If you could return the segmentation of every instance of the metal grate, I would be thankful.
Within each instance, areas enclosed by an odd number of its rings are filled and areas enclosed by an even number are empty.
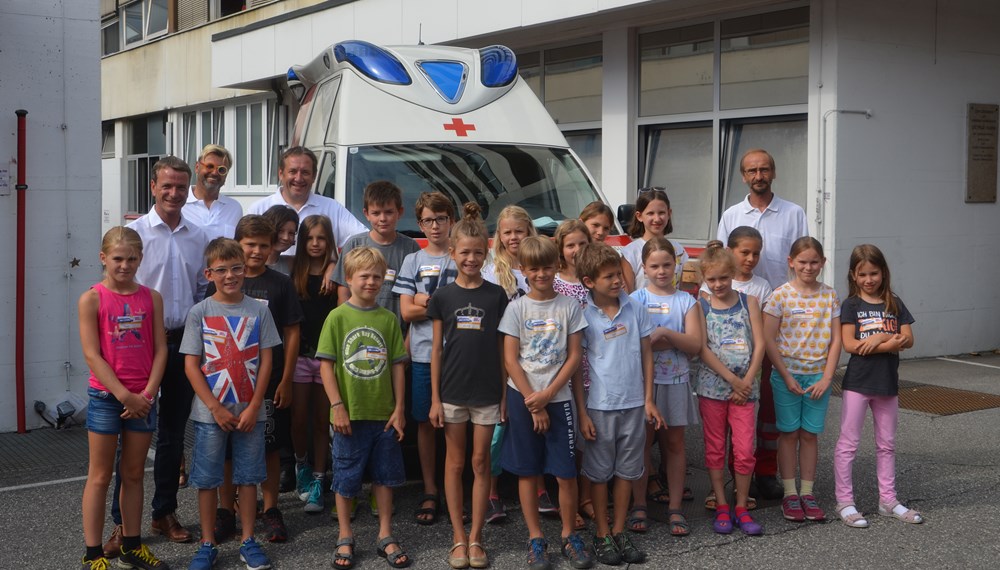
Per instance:
[[[1000,407],[1000,395],[996,395],[900,380],[898,395],[900,408],[941,416],[952,415]],[[833,395],[842,396],[842,381],[845,370],[841,369],[835,375],[833,385]]]

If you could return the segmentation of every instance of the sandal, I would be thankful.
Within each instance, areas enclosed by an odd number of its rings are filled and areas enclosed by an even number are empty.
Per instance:
[[[336,543],[334,556],[333,567],[339,569],[350,569],[354,567],[354,548],[355,544],[353,535],[349,537],[341,538]],[[339,549],[344,546],[350,547],[350,552],[347,554],[340,553]]]
[[[690,527],[681,509],[670,509],[667,511],[668,517],[668,523],[670,527],[670,533],[672,536],[679,537],[690,535]],[[680,517],[680,520],[674,520],[675,515],[676,516]]]
[[[433,525],[437,520],[439,513],[439,495],[426,493],[419,498],[418,504],[420,505],[414,514],[415,519],[418,524],[426,526]],[[429,501],[434,506],[426,507],[422,506]]]
[[[920,524],[924,522],[922,516],[917,510],[906,507],[897,501],[891,503],[880,503],[878,509],[879,515],[893,517],[903,522],[911,524]]]
[[[636,506],[629,510],[627,521],[626,523],[629,530],[638,533],[644,533],[648,531],[649,525],[648,512],[646,507],[642,506]],[[643,516],[638,516],[641,512]]]
[[[377,552],[379,556],[385,558],[388,564],[394,568],[404,568],[410,566],[412,561],[402,548],[397,539],[390,535],[379,540],[377,548]],[[395,552],[389,553],[386,551],[387,547],[394,544],[398,547]],[[400,561],[401,557],[406,560]]]
[[[682,501],[689,502],[694,500],[694,496],[693,492],[691,488],[685,485],[682,492]]]
[[[472,542],[468,545],[469,561],[469,567],[478,569],[487,568],[489,565],[489,560],[484,547],[479,542]],[[471,552],[472,548],[478,548],[483,552],[483,556],[472,556]]]
[[[470,564],[470,560],[468,556],[467,544],[463,542],[459,542],[454,544],[450,550],[449,549],[448,563],[451,568],[458,570],[468,568]],[[465,556],[454,556],[455,549],[464,548],[466,549]]]
[[[716,495],[714,491],[710,491],[708,495],[706,496],[704,504],[705,509],[714,511],[717,507],[717,499]]]
[[[647,500],[659,504],[669,504],[669,492],[665,480],[660,474],[649,476],[647,486]],[[656,490],[649,490],[654,483],[657,487]]]
[[[858,512],[854,504],[846,503],[839,503],[834,507],[841,521],[846,525],[852,528],[866,528],[869,526],[869,522],[864,517],[862,513]],[[850,510],[854,512],[845,512]]]
[[[746,506],[747,510],[753,510],[757,509],[758,505],[756,498],[751,496],[747,496]]]
[[[575,516],[574,531],[581,531],[587,529],[587,523],[583,516],[578,512]]]
[[[716,510],[716,514],[712,524],[712,527],[715,532],[719,534],[731,534],[733,530],[733,524],[728,504],[724,509],[720,508]]]

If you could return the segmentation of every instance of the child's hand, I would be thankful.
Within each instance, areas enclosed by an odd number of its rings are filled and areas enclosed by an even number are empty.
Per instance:
[[[321,284],[320,293],[323,295],[336,295],[338,290],[337,285],[332,279],[335,269],[335,264],[329,263],[325,270]]]
[[[338,433],[349,436],[351,435],[351,427],[349,415],[344,405],[342,404],[332,407],[331,414],[331,423],[335,432]]]
[[[238,420],[228,409],[221,405],[219,405],[212,412],[213,418],[221,429],[225,432],[230,432],[237,428]]]
[[[121,415],[122,419],[141,418],[146,417],[153,405],[139,394],[131,392],[120,401],[125,409]]]
[[[655,404],[650,403],[646,403],[645,410],[647,421],[653,426],[654,430],[660,429],[666,425]]]
[[[403,439],[405,424],[405,415],[403,409],[396,409],[390,417],[386,424],[385,423],[384,431],[388,431],[391,429],[395,429],[397,436],[397,440],[401,442]]]
[[[733,390],[730,395],[729,399],[732,403],[737,405],[741,405],[745,404],[747,400],[746,396],[740,393],[735,390]]]
[[[444,428],[443,405],[439,402],[431,404],[428,416],[428,419],[431,425],[436,428]]]
[[[283,380],[277,385],[273,400],[274,408],[282,409],[289,408],[292,404],[292,381]]]
[[[533,393],[524,399],[525,405],[532,414],[538,413],[544,411],[551,398],[547,390],[541,390]]]
[[[243,432],[251,432],[256,425],[259,408],[252,405],[250,405],[239,414],[236,426],[236,430]]]
[[[901,334],[896,334],[884,344],[888,344],[892,348],[893,352],[900,352],[906,349],[907,337]]]
[[[792,393],[800,396],[806,393],[799,384],[790,374],[784,381],[788,390]]]
[[[578,420],[580,424],[580,431],[582,436],[585,440],[592,441],[596,440],[597,433],[594,425],[589,415],[584,412],[584,413],[579,414]]]
[[[413,304],[419,307],[427,308],[429,302],[430,296],[424,293],[416,293],[413,298]]]
[[[894,336],[888,333],[879,333],[867,337],[859,342],[857,351],[859,355],[868,355],[875,351],[881,344],[890,340]]]
[[[550,426],[550,419],[547,410],[543,409],[538,412],[532,412],[533,428],[535,433],[542,434],[546,433]]]
[[[811,399],[816,400],[820,399],[830,388],[832,379],[828,378],[824,378],[806,389],[803,393],[809,395]]]

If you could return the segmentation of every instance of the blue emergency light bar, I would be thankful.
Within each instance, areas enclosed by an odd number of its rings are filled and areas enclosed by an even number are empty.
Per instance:
[[[334,47],[334,54],[338,62],[347,62],[360,72],[373,80],[389,84],[402,85],[410,85],[412,80],[403,65],[389,52],[370,43],[358,40],[352,40],[339,43]]]

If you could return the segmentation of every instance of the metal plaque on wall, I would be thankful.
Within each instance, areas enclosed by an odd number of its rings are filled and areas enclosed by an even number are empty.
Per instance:
[[[969,103],[968,108],[967,141],[967,172],[966,203],[995,203],[997,199],[998,151],[998,118],[1000,118],[1000,107],[996,104],[981,104]]]

